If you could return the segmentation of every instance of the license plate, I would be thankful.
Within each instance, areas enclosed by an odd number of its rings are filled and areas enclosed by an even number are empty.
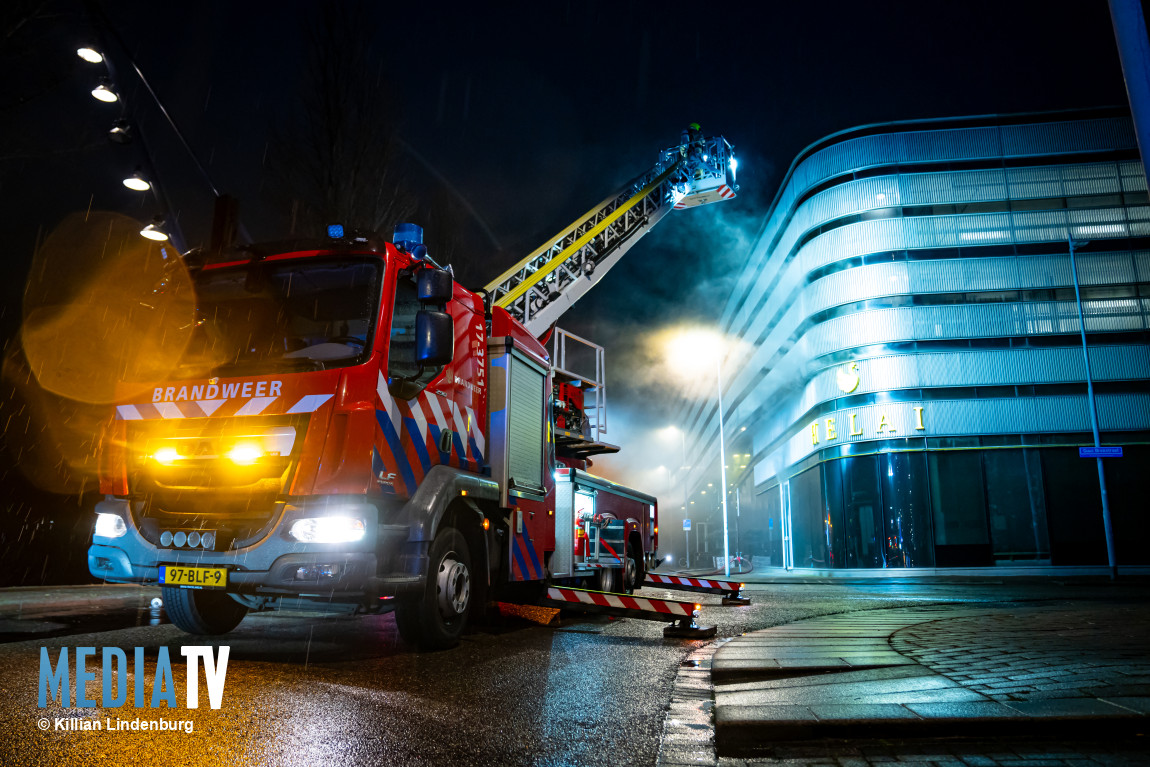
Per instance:
[[[213,568],[170,566],[160,566],[159,584],[204,588],[225,588],[227,584],[227,568]]]

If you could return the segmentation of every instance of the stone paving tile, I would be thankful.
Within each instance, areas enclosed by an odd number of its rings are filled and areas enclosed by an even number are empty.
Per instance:
[[[925,696],[918,694],[928,691],[938,693],[947,688],[961,692],[964,696],[981,697],[961,688],[949,680],[935,675],[923,675],[901,679],[861,680],[838,684],[794,685],[783,688],[762,688],[733,692],[718,689],[714,695],[718,706],[737,705],[792,704],[804,705],[813,702],[857,702],[877,699],[882,695],[889,703],[891,697],[921,700]]]
[[[1015,741],[967,739],[925,743],[907,740],[881,741],[853,741],[831,740],[772,746],[763,755],[750,758],[719,758],[717,767],[794,767],[810,765],[835,765],[839,767],[857,767],[927,765],[935,767],[1140,767],[1150,763],[1150,745],[1131,739],[1104,742],[1090,741]]]
[[[1111,704],[1127,708],[1145,714],[1150,714],[1150,698],[1142,697],[1111,697],[1108,696],[1100,698]]]
[[[906,708],[924,719],[945,718],[970,720],[1000,718],[1017,716],[1017,712],[998,702],[986,701],[951,702],[938,702],[932,701],[923,703],[907,703]]]
[[[807,657],[816,658],[822,657],[837,658],[886,654],[901,657],[887,646],[883,645],[882,649],[852,648],[848,646],[838,646],[828,649],[812,648],[805,646],[777,647],[770,649],[770,656],[774,658],[795,657],[803,658]],[[718,658],[723,659],[737,657],[762,657],[764,653],[762,646],[750,646],[741,644],[726,647]]]
[[[860,670],[851,669],[833,673],[788,677],[751,682],[742,682],[717,685],[716,689],[720,692],[739,692],[760,689],[781,689],[793,687],[808,687],[820,685],[836,685],[847,684],[857,681],[871,681],[887,679],[902,679],[919,677],[925,674],[924,670],[916,664]]]
[[[949,688],[874,694],[847,699],[855,701],[863,701],[886,702],[904,704],[935,702],[959,703],[964,702],[982,702],[988,700],[982,695],[973,691],[958,687]]]
[[[1004,704],[1028,717],[1063,717],[1124,716],[1129,713],[1120,707],[1101,700],[1100,699],[1058,699],[1009,702]]]
[[[856,614],[822,617],[734,639],[715,655],[715,665],[721,669],[724,651],[732,669],[742,662],[773,668],[776,674],[805,670],[804,676],[717,686],[714,709],[719,723],[779,722],[776,733],[787,733],[787,721],[801,726],[793,732],[821,733],[804,725],[816,719],[824,724],[892,721],[916,717],[934,721],[969,721],[976,735],[979,724],[1016,717],[1031,723],[1027,735],[1067,718],[1090,730],[1083,720],[1138,722],[1150,707],[1150,609],[1139,605],[1117,610],[1110,606],[1022,605],[1011,608],[885,610],[866,619]],[[1071,746],[1055,751],[1034,746],[996,750],[984,746],[950,747],[941,751],[893,747],[888,743],[870,751],[838,742],[834,750],[818,754],[783,749],[784,743],[770,744],[762,759],[720,760],[721,765],[883,764],[1003,767],[1150,764],[1150,753],[1145,744]],[[838,662],[876,659],[894,662],[894,655],[916,664],[837,672]],[[827,673],[809,673],[828,666]]]
[[[873,703],[852,704],[836,703],[810,704],[810,709],[820,721],[834,721],[849,720],[854,721],[904,719],[918,719],[917,715],[903,706],[895,704]]]

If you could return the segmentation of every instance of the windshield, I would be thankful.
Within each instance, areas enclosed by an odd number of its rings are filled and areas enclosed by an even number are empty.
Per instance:
[[[219,374],[253,374],[350,366],[365,360],[369,353],[380,296],[381,262],[377,259],[305,259],[257,264],[202,272],[196,278],[197,314],[196,326],[181,371],[184,376]]]

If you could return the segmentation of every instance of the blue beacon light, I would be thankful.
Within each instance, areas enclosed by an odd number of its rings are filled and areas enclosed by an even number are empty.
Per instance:
[[[340,239],[344,237],[344,227],[340,224],[332,224],[327,226],[327,234],[329,238],[336,239]]]

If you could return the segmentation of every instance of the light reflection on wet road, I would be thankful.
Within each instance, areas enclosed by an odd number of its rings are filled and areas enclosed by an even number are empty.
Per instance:
[[[201,709],[184,709],[185,669],[179,646],[210,643],[183,634],[170,624],[150,625],[149,593],[105,591],[101,594],[124,594],[116,600],[85,599],[82,590],[24,590],[18,608],[13,607],[13,590],[0,595],[0,667],[7,670],[0,681],[0,694],[12,703],[0,713],[0,764],[284,764],[288,765],[339,764],[588,765],[654,765],[671,684],[681,660],[705,642],[662,639],[662,623],[567,616],[556,628],[512,620],[498,628],[472,632],[456,649],[432,654],[411,653],[399,639],[392,616],[324,617],[297,613],[249,615],[237,631],[217,643],[231,646],[223,708],[209,710],[201,675]],[[145,647],[150,685],[158,646],[170,647],[179,709],[165,709],[37,709],[39,647],[92,646]],[[1001,600],[1030,589],[1036,598],[1058,598],[1060,586],[951,586],[869,584],[796,584],[750,586],[751,607],[721,607],[718,597],[701,596],[703,623],[717,624],[719,638],[819,614],[932,602]],[[194,733],[41,732],[36,724],[41,715],[193,720]],[[645,596],[688,597],[650,588]],[[88,686],[98,700],[99,681]]]

